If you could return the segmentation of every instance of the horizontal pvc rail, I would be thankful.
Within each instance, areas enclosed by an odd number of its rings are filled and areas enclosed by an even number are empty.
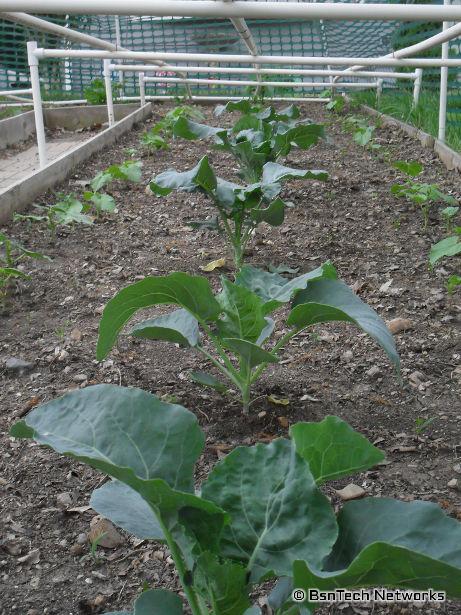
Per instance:
[[[15,97],[26,94],[32,94],[32,88],[27,88],[29,89],[24,89],[8,90],[0,91],[0,96]]]
[[[382,59],[387,58],[394,58],[399,59],[406,58],[411,56],[428,50],[439,45],[447,42],[461,35],[461,24],[455,24],[454,26],[445,29],[441,32],[418,43],[382,56]],[[345,70],[344,73],[355,72],[361,70],[363,63],[358,65],[352,66]]]
[[[273,81],[262,82],[242,80],[209,79],[191,78],[187,79],[157,76],[158,77],[144,77],[144,82],[183,84],[187,83],[192,84],[198,84],[232,86],[250,86],[271,87],[304,88],[302,87],[316,87],[325,89],[330,87],[330,82],[271,82]],[[355,83],[341,83],[339,87],[358,88],[372,88],[377,87],[376,82],[368,83]]]
[[[37,59],[54,58],[78,58],[123,59],[143,61],[157,60],[168,61],[222,62],[231,63],[266,64],[292,64],[322,66],[327,65],[349,66],[353,64],[360,64],[366,66],[405,66],[422,68],[447,66],[452,67],[461,67],[461,58],[438,59],[434,58],[410,58],[406,59],[384,58],[351,57],[289,56],[259,56],[228,54],[209,54],[191,53],[119,51],[115,52],[92,50],[49,49],[38,48],[35,53]],[[202,0],[194,0],[194,4]]]
[[[331,100],[328,98],[323,98],[319,97],[271,97],[271,101],[280,102],[292,101],[293,102],[316,102],[327,103]],[[241,100],[241,96],[197,96],[193,95],[192,101],[199,102],[220,102],[232,100]],[[43,106],[60,106],[83,105],[88,105],[87,99],[80,99],[70,100],[66,99],[61,101],[57,100],[43,102]],[[146,101],[154,101],[173,100],[177,99],[177,95],[146,95]],[[140,96],[124,96],[117,98],[116,102],[136,102],[140,100]],[[33,106],[33,102],[29,101],[23,105],[16,103],[0,103],[0,106],[10,107],[29,106]]]
[[[352,20],[419,21],[461,21],[461,5],[443,6],[439,5],[399,4],[352,4],[328,2],[321,3],[307,2],[259,2],[250,0],[227,2],[220,0],[174,0],[132,0],[128,4],[123,0],[42,0],[0,0],[0,11],[22,11],[34,13],[60,14],[139,15],[189,17],[209,17],[259,19]]]
[[[253,74],[275,75],[279,74],[313,76],[333,76],[342,75],[345,71],[340,69],[336,70],[308,69],[260,68],[262,69],[239,67],[194,66],[174,66],[170,65],[168,71],[172,72],[195,73],[203,72],[213,74],[242,74],[246,75]],[[370,71],[356,71],[353,78],[373,77],[380,78],[413,79],[417,79],[417,72]],[[111,71],[134,72],[156,72],[159,70],[150,65],[114,64],[110,64]]]

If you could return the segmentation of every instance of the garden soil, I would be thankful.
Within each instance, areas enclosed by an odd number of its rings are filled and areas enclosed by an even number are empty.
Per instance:
[[[428,267],[429,248],[445,234],[438,208],[434,206],[426,232],[418,209],[390,195],[391,184],[403,178],[389,160],[420,160],[424,165],[424,181],[435,182],[448,193],[461,199],[460,176],[446,170],[436,157],[410,138],[388,128],[377,128],[374,141],[382,147],[372,151],[355,144],[342,119],[314,104],[302,106],[303,114],[327,123],[328,138],[306,152],[294,149],[285,165],[328,170],[329,182],[289,181],[283,195],[294,204],[280,228],[259,227],[246,258],[253,266],[285,265],[304,273],[330,259],[346,282],[387,321],[405,318],[405,328],[394,336],[403,363],[401,380],[377,345],[351,325],[322,325],[292,341],[281,354],[281,363],[270,367],[255,387],[249,416],[242,416],[239,402],[231,395],[223,397],[189,382],[188,371],[209,368],[203,358],[165,343],[150,343],[124,336],[105,362],[94,359],[98,325],[104,305],[119,289],[147,275],[163,275],[179,270],[197,274],[206,263],[226,256],[228,267],[205,274],[217,290],[221,273],[232,275],[231,259],[219,235],[189,229],[188,222],[214,215],[203,196],[181,192],[159,199],[145,189],[150,177],[171,167],[186,171],[208,152],[218,174],[228,179],[237,179],[234,159],[204,142],[173,141],[169,150],[146,156],[139,143],[141,135],[169,109],[158,104],[153,118],[78,168],[55,192],[82,194],[83,184],[108,165],[125,161],[135,147],[144,164],[141,184],[115,183],[109,187],[119,211],[88,226],[60,229],[54,239],[45,228],[17,222],[1,229],[27,246],[50,256],[52,261],[30,261],[24,264],[32,279],[16,287],[0,318],[0,533],[0,615],[80,615],[127,609],[144,586],[179,589],[172,560],[162,545],[136,540],[121,532],[110,548],[99,546],[92,555],[87,538],[94,512],[88,504],[91,491],[105,481],[104,475],[29,442],[9,438],[8,428],[34,406],[76,388],[103,382],[135,386],[180,403],[195,413],[206,436],[206,448],[197,470],[198,485],[216,462],[237,445],[264,442],[287,435],[289,426],[298,421],[317,421],[328,415],[339,415],[386,452],[386,462],[374,469],[328,486],[326,492],[338,508],[342,503],[336,491],[352,481],[369,495],[435,501],[451,516],[461,521],[461,292],[449,296],[443,286],[449,274],[459,272],[459,259],[445,260],[432,271]],[[450,602],[439,606],[394,605],[375,607],[373,614],[461,613],[461,603]],[[320,613],[372,613],[372,606],[337,605]],[[21,359],[29,364],[23,369],[6,370],[7,359]],[[52,204],[57,196],[49,191],[35,200],[36,204]],[[210,124],[223,122],[213,117],[211,108],[204,109]],[[417,429],[423,419],[429,419],[422,431]],[[254,600],[265,604],[258,592]]]

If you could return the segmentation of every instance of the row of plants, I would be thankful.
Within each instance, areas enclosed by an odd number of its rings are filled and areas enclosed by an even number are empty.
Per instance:
[[[194,481],[195,466],[204,448],[205,438],[193,413],[138,388],[94,384],[37,407],[11,429],[11,436],[32,439],[105,473],[111,479],[93,492],[90,503],[92,508],[138,538],[167,544],[189,609],[193,615],[257,615],[263,613],[252,597],[266,592],[269,583],[268,604],[276,615],[312,614],[317,605],[301,598],[300,590],[383,586],[446,591],[449,596],[461,597],[461,551],[454,546],[461,542],[461,524],[448,516],[434,503],[371,497],[348,503],[337,514],[321,488],[328,482],[369,469],[384,459],[384,454],[338,417],[327,417],[319,423],[298,423],[290,428],[290,438],[279,438],[268,444],[238,447],[219,462],[198,488]],[[292,178],[326,181],[327,171],[287,168],[281,161],[295,146],[306,150],[323,137],[323,127],[302,118],[294,105],[280,111],[244,100],[218,108],[217,115],[236,110],[242,115],[231,129],[207,126],[182,113],[173,123],[172,136],[190,139],[212,139],[216,147],[231,154],[239,165],[240,184],[216,176],[207,155],[190,171],[169,170],[153,177],[149,185],[152,193],[163,198],[174,190],[202,193],[216,208],[216,218],[194,223],[221,233],[234,255],[235,277],[221,276],[220,291],[214,292],[207,278],[177,271],[165,276],[149,276],[120,290],[105,306],[98,331],[97,360],[107,357],[125,326],[139,310],[164,305],[176,306],[173,311],[137,323],[130,332],[134,337],[172,342],[204,356],[227,383],[208,373],[193,371],[192,380],[228,395],[230,387],[239,391],[244,414],[251,410],[251,388],[267,367],[278,362],[283,348],[301,332],[320,323],[339,321],[350,322],[375,339],[399,371],[399,358],[391,334],[377,313],[340,281],[330,261],[293,279],[245,264],[245,247],[259,224],[281,225],[288,205],[280,196],[284,182]],[[183,601],[176,593],[153,587],[140,594],[132,610],[105,615],[179,615],[184,612]],[[276,337],[276,321],[281,329]]]
[[[455,223],[459,212],[459,203],[457,199],[441,190],[438,185],[423,182],[416,180],[423,172],[423,165],[418,161],[391,161],[388,151],[383,151],[382,145],[373,140],[376,126],[369,123],[364,117],[346,114],[343,123],[344,128],[352,133],[354,142],[372,152],[376,151],[389,163],[406,177],[404,183],[396,183],[392,185],[390,191],[397,198],[403,198],[419,207],[423,217],[423,230],[427,231],[431,208],[436,205],[445,205],[440,211],[440,216],[448,236],[432,245],[429,254],[429,263],[432,268],[442,258],[455,256],[461,253],[461,227]],[[327,109],[339,115],[345,111],[346,105],[344,97],[340,96],[333,96],[330,102],[326,105]],[[446,285],[448,293],[452,294],[461,283],[461,275],[453,274],[447,278]],[[326,95],[331,96],[331,92],[325,92]]]

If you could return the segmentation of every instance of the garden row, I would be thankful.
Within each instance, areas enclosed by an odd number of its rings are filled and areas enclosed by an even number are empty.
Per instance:
[[[371,498],[346,504],[337,517],[319,487],[325,482],[371,468],[384,457],[377,449],[340,419],[330,417],[319,423],[298,423],[290,428],[291,440],[279,439],[270,444],[236,449],[214,468],[196,496],[193,481],[195,465],[205,442],[195,417],[181,406],[167,403],[138,389],[96,384],[34,409],[11,433],[17,437],[31,437],[110,475],[114,480],[93,492],[92,507],[140,538],[167,542],[192,613],[259,613],[247,598],[255,586],[268,579],[283,578],[269,598],[275,613],[308,613],[315,604],[293,602],[291,588],[323,588],[385,585],[423,589],[431,587],[458,597],[461,577],[460,553],[452,551],[453,537],[461,536],[459,524],[429,502],[406,503],[384,498]],[[220,293],[215,293],[206,277],[177,272],[164,276],[146,277],[120,291],[106,305],[100,322],[97,359],[106,358],[124,326],[139,309],[166,304],[178,306],[175,311],[137,323],[130,332],[135,338],[169,341],[200,353],[228,380],[223,382],[210,373],[193,370],[193,381],[224,392],[233,387],[240,392],[244,413],[250,412],[250,389],[269,365],[280,361],[279,353],[290,340],[315,324],[339,321],[353,323],[379,343],[399,370],[399,360],[391,334],[377,313],[340,280],[330,261],[294,279],[245,264],[246,248],[262,221],[274,227],[282,224],[290,203],[281,197],[284,182],[289,179],[312,179],[319,183],[328,179],[327,171],[297,169],[280,164],[293,147],[308,149],[324,136],[323,126],[301,119],[296,106],[277,111],[245,101],[229,104],[218,113],[237,110],[243,113],[231,130],[200,124],[182,114],[173,122],[173,135],[189,139],[211,138],[237,162],[242,185],[220,178],[205,155],[190,172],[169,170],[153,177],[149,185],[152,193],[163,197],[176,190],[206,195],[217,215],[193,222],[194,228],[220,231],[233,253],[236,272],[232,279],[222,276]],[[91,183],[92,191],[84,194],[85,207],[73,194],[64,198],[65,212],[75,208],[77,222],[91,222],[86,207],[94,206],[97,215],[116,209],[112,197],[101,190],[115,180],[140,181],[140,164],[130,160],[98,174]],[[136,601],[135,613],[182,613],[181,599],[165,590],[148,590]],[[425,193],[424,208],[434,201],[451,199],[434,185],[420,184],[411,179],[397,191],[404,197]],[[417,176],[415,163],[395,163],[410,177]],[[371,131],[355,122],[356,134]],[[48,211],[40,214],[53,231]],[[281,333],[276,333],[274,316],[279,317]],[[34,216],[24,216],[30,223],[43,221]],[[366,522],[368,534],[361,532]],[[362,139],[364,147],[372,140]]]

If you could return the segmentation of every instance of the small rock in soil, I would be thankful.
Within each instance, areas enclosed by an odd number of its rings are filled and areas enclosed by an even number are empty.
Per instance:
[[[77,383],[82,383],[87,381],[88,379],[88,377],[84,374],[77,374],[73,376],[73,381]]]
[[[452,489],[457,489],[458,487],[458,479],[454,478],[447,483],[447,486]]]
[[[347,501],[361,498],[366,495],[366,491],[359,486],[351,483],[342,489],[335,491],[343,501]]]
[[[59,508],[63,510],[65,510],[71,507],[72,505],[72,497],[70,493],[68,492],[64,492],[59,494],[56,496],[56,503]]]
[[[22,376],[27,373],[31,371],[34,367],[34,363],[22,360],[14,357],[11,357],[5,360],[5,367],[9,374],[13,376]]]
[[[396,318],[387,322],[387,326],[392,334],[396,334],[400,332],[408,330],[413,328],[413,324],[410,319],[400,318]]]
[[[98,546],[110,549],[116,548],[123,543],[123,539],[112,523],[108,520],[100,516],[96,516],[91,520],[90,525],[91,529],[88,535],[89,542],[97,541]]]

